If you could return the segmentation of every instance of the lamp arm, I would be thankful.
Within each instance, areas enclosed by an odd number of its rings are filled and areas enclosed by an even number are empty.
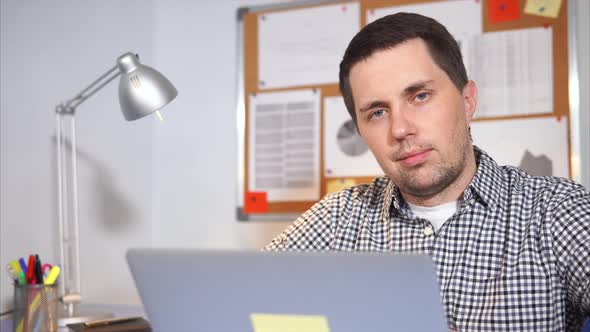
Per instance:
[[[119,57],[116,65],[103,74],[72,98],[57,105],[55,110],[56,116],[56,145],[58,204],[58,213],[60,254],[60,262],[62,266],[60,293],[66,315],[59,318],[58,325],[63,328],[68,324],[109,317],[109,313],[91,316],[81,314],[75,307],[82,301],[80,279],[80,246],[79,235],[77,159],[76,124],[75,118],[76,108],[120,75],[124,74],[123,78],[133,72],[132,76],[127,79],[122,79],[119,85],[119,102],[126,120],[134,120],[149,114],[169,103],[173,99],[177,96],[177,91],[168,79],[152,68],[140,64],[137,55],[129,52]],[[144,89],[138,89],[143,85]]]
[[[121,73],[119,70],[117,64],[114,67],[110,69],[93,82],[80,92],[74,97],[61,105],[63,107],[58,107],[58,112],[73,113],[77,107],[120,75]]]
[[[66,307],[67,314],[71,317],[75,314],[75,305],[81,301],[80,286],[79,232],[78,211],[77,147],[76,136],[75,111],[78,106],[116,78],[122,73],[115,65],[71,99],[66,102],[59,104],[56,108],[56,134],[57,144],[56,148],[58,196],[58,218],[60,238],[60,262],[62,266],[62,276],[63,282],[60,286],[60,294]],[[69,138],[69,144],[70,153],[67,152],[68,146],[67,138]]]

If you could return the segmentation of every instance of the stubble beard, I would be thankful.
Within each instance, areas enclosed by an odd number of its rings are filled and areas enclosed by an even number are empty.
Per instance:
[[[446,160],[443,159],[440,163],[434,165],[430,164],[420,165],[415,169],[407,171],[399,171],[391,175],[390,177],[402,193],[406,193],[415,197],[424,198],[429,198],[441,192],[455,182],[463,172],[465,168],[467,156],[467,150],[470,148],[469,139],[463,139],[463,144],[458,144],[450,157]],[[432,168],[427,174],[421,174],[420,170],[423,168]],[[426,177],[430,177],[429,181],[424,181]]]

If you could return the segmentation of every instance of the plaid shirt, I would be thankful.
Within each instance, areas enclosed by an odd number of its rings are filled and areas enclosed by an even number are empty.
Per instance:
[[[533,177],[517,168],[498,165],[485,153],[474,146],[478,166],[475,176],[463,194],[464,203],[435,235],[428,221],[414,216],[393,183],[386,177],[377,178],[370,184],[360,185],[328,195],[300,217],[293,224],[266,246],[264,250],[306,250],[373,251],[429,254],[434,261],[450,328],[462,331],[580,331],[585,317],[590,314],[590,194],[583,187],[568,180],[552,177]]]

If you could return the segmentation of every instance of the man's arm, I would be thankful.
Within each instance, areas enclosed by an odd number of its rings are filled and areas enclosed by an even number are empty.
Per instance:
[[[338,192],[325,197],[309,209],[284,231],[270,242],[263,250],[268,251],[295,250],[328,250],[333,239],[338,216],[333,215],[338,211],[334,211],[334,203],[338,198]]]
[[[554,220],[552,224],[553,252],[555,256],[559,274],[567,290],[567,299],[582,316],[590,316],[590,193],[578,185],[568,193],[566,198],[559,203],[552,212]]]

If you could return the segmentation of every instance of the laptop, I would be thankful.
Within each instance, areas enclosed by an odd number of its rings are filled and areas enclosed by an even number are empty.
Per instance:
[[[176,332],[187,331],[227,332],[238,331],[328,331],[332,332],[411,331],[448,331],[433,264],[429,256],[392,254],[326,252],[316,253],[233,251],[217,251],[186,249],[130,249],[127,253],[127,260],[150,323],[155,332],[172,331]]]

